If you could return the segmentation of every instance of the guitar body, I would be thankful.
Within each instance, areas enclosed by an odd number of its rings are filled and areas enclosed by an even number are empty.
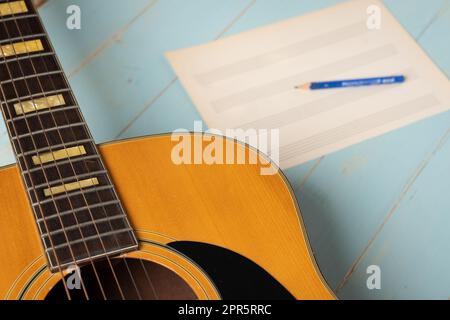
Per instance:
[[[140,243],[139,251],[123,254],[115,259],[119,278],[126,275],[122,260],[128,261],[127,269],[133,272],[145,264],[151,285],[147,286],[142,272],[136,272],[137,280],[118,279],[126,286],[135,281],[140,289],[151,288],[156,298],[233,299],[259,298],[266,299],[330,299],[334,298],[318,271],[308,244],[307,238],[295,200],[285,178],[279,173],[272,175],[260,175],[260,165],[193,164],[189,165],[175,165],[171,159],[171,151],[175,143],[168,134],[106,144],[99,147],[105,163],[116,186],[117,191]],[[64,298],[61,273],[51,273],[47,267],[40,239],[19,172],[16,165],[0,169],[0,299],[27,299]],[[254,152],[243,145],[233,143],[233,148]],[[87,281],[89,270],[81,268],[81,278]],[[195,139],[194,135],[185,135]],[[104,278],[106,283],[113,283]]]

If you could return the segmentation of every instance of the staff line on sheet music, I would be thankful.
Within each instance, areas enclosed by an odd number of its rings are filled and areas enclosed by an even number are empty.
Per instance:
[[[318,75],[322,77],[328,77],[366,65],[372,64],[378,61],[386,59],[399,53],[392,43],[363,52],[353,56],[347,57],[307,71],[268,83],[237,92],[222,98],[212,101],[211,104],[212,108],[218,113],[224,112],[224,111],[243,104],[269,97],[291,90],[297,83],[309,81]]]
[[[352,136],[375,129],[379,127],[413,115],[424,110],[437,106],[439,102],[433,94],[428,94],[407,102],[397,105],[362,118],[324,132],[281,147],[280,152],[280,164],[292,158],[299,154],[303,155],[314,150],[330,144],[339,137],[338,143]]]
[[[379,86],[381,87],[365,88],[360,88],[357,90],[346,90],[340,91],[331,95],[328,95],[321,99],[308,102],[288,109],[279,113],[262,118],[255,121],[245,123],[238,126],[244,129],[249,128],[264,128],[268,129],[281,128],[287,125],[305,120],[317,115],[339,108],[348,104],[356,102],[363,99],[396,90],[398,89],[394,86]],[[414,84],[417,80],[417,77],[411,69],[403,72],[408,74],[408,85]]]
[[[363,36],[370,32],[366,26],[366,21],[364,20],[335,30],[329,31],[313,38],[309,38],[284,47],[279,49],[248,58],[230,64],[224,65],[209,71],[195,75],[198,81],[203,85],[210,85],[223,80],[269,66],[297,56],[341,42],[357,37]]]

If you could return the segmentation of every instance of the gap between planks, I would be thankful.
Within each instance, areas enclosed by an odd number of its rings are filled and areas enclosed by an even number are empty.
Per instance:
[[[362,251],[353,262],[335,289],[336,294],[342,289],[357,269],[364,257],[365,257],[380,233],[398,208],[399,208],[406,195],[433,157],[434,157],[447,141],[450,135],[450,127],[438,141],[438,143],[431,153],[430,153],[420,161],[418,166],[411,177],[403,188],[393,205],[386,215],[383,221],[375,231],[372,237]],[[430,28],[440,16],[444,14],[450,7],[448,0],[442,6],[430,21],[418,35],[415,39],[418,44],[423,36]],[[312,168],[312,171],[318,167],[318,165]]]
[[[115,137],[115,139],[120,139],[123,134],[158,100],[178,81],[178,77],[174,76],[170,82],[157,94],[150,99],[144,106],[130,121]],[[251,0],[238,15],[234,18],[226,25],[224,29],[220,31],[218,35],[213,39],[215,40],[220,39],[226,32],[232,28],[236,22],[240,19],[253,7],[257,0]]]

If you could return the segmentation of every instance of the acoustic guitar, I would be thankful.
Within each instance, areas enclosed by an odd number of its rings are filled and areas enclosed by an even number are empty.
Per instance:
[[[96,299],[334,299],[333,295],[322,278],[310,249],[295,198],[286,180],[280,171],[272,175],[260,175],[260,168],[275,165],[259,161],[255,164],[175,164],[171,155],[176,144],[172,136],[165,134],[121,141],[97,146],[91,135],[38,14],[29,1],[0,0],[0,57],[1,109],[18,164],[0,169],[0,299],[89,300]],[[261,156],[257,151],[244,144],[218,136],[210,136],[209,140],[223,145],[225,156],[243,154]],[[178,138],[202,143],[204,135],[200,133],[180,133]]]

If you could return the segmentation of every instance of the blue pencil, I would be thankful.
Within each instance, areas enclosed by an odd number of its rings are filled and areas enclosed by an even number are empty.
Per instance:
[[[405,76],[401,75],[395,75],[397,76],[379,77],[357,79],[341,80],[321,82],[315,82],[307,83],[303,85],[296,86],[295,89],[317,90],[322,89],[340,88],[351,87],[365,86],[378,85],[385,85],[390,84],[401,83],[405,81]]]

